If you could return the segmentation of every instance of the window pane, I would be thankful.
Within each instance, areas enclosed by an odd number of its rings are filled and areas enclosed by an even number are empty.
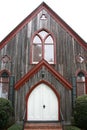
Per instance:
[[[2,97],[8,99],[8,83],[2,83]]]
[[[39,35],[44,39],[48,33],[46,31],[43,31],[39,32]]]
[[[41,39],[37,36],[35,36],[33,42],[33,43],[37,43],[35,44],[40,43],[41,43]]]
[[[37,62],[41,60],[42,58],[42,46],[40,45],[33,45],[33,49],[32,54],[33,58],[32,56],[33,60],[32,58],[33,62]]]
[[[77,76],[77,80],[80,81],[85,81],[85,77],[84,73],[80,72],[79,72]]]
[[[1,75],[1,77],[5,77],[3,78],[7,77],[5,78],[9,77],[8,73],[7,72],[3,72]]]
[[[0,97],[8,99],[8,83],[0,83]]]
[[[49,61],[47,62],[52,62],[53,64],[54,60],[54,46],[52,45],[45,45],[45,53],[44,51],[45,55],[44,53],[45,57],[45,60]]]
[[[32,46],[32,63],[38,63],[41,59],[42,61],[42,58],[46,60],[50,63],[54,63],[54,40],[52,36],[51,37],[51,33],[44,30],[40,30],[42,31],[37,32],[33,39]]]
[[[2,83],[0,83],[0,98],[2,95]]]
[[[47,18],[45,14],[42,14],[40,18],[42,20],[46,20]]]
[[[45,39],[45,43],[53,43],[53,40],[51,36],[48,36],[46,40]]]

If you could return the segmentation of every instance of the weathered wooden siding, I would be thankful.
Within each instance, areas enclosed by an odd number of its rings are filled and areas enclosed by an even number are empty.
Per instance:
[[[84,57],[87,58],[87,51],[77,43],[77,41],[68,33],[48,14],[47,15],[47,20],[40,20],[40,17],[42,13],[42,11],[34,18],[10,40],[8,44],[6,44],[2,50],[0,52],[0,59],[5,54],[10,56],[11,58],[11,63],[8,63],[3,66],[1,62],[0,65],[0,69],[8,69],[11,73],[11,74],[15,76],[17,82],[21,77],[22,77],[34,66],[36,66],[30,63],[31,53],[30,55],[31,49],[31,39],[34,32],[42,28],[44,28],[48,30],[53,33],[53,34],[56,39],[56,64],[54,65],[52,65],[63,77],[70,82],[71,82],[72,75],[73,76],[74,76],[77,70],[80,69],[86,71],[87,71],[87,62],[84,62],[81,64],[76,61],[76,57],[79,53],[80,54]],[[45,70],[46,71],[45,80],[51,83],[57,89],[59,94],[60,94],[61,100],[61,108],[65,119],[68,120],[70,119],[71,109],[71,93],[70,91],[66,89],[49,73]],[[22,119],[25,107],[25,97],[30,88],[31,87],[41,79],[40,74],[40,72],[37,73],[39,74],[35,74],[35,76],[30,79],[29,82],[28,82],[15,93],[15,109],[16,119]],[[45,11],[44,11],[44,12],[48,13]]]
[[[41,76],[41,73],[43,69],[41,69],[38,73],[33,76],[35,77],[31,77],[27,83],[17,91],[16,90],[15,110],[16,110],[15,113],[16,117],[18,120],[22,120],[24,112],[26,108],[26,104],[25,106],[26,103],[25,98],[26,100],[26,96],[30,89],[32,87],[39,82],[39,81],[44,80],[48,82],[57,89],[57,91],[60,96],[60,108],[65,120],[68,121],[70,121],[71,113],[71,106],[72,108],[71,103],[71,97],[70,99],[71,95],[71,90],[68,89],[61,84],[52,74],[47,71],[47,69],[44,69],[45,74],[43,79]],[[22,106],[21,104],[22,102]]]
[[[12,70],[13,75],[17,76],[16,77],[16,80],[18,80],[31,69],[32,65],[30,65],[30,59],[31,55],[30,54],[30,50],[31,38],[35,31],[36,31],[42,28],[45,28],[52,32],[56,39],[56,63],[54,66],[55,69],[63,75],[66,79],[70,81],[71,74],[72,75],[74,75],[77,69],[87,70],[86,69],[86,63],[82,63],[82,64],[76,62],[76,57],[79,53],[80,54],[84,57],[87,57],[87,52],[77,43],[75,39],[68,34],[51,16],[47,14],[47,20],[44,21],[40,20],[40,17],[42,13],[41,11],[39,14],[22,29],[17,33],[11,41],[6,45],[5,46],[0,52],[0,58],[4,55],[6,54],[10,56],[12,61],[12,65],[8,65],[10,66],[6,68],[10,71],[12,66],[13,69]]]

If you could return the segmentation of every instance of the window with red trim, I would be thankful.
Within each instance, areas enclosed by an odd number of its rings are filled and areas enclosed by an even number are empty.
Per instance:
[[[0,78],[0,97],[8,99],[8,95],[9,87],[9,74],[5,71],[1,73]]]
[[[41,60],[44,59],[50,63],[50,64],[54,64],[55,60],[55,56],[54,53],[55,55],[54,48],[54,39],[51,33],[47,31],[43,30],[42,30],[38,32],[34,35],[32,42],[32,63],[37,63]]]
[[[77,75],[77,96],[80,96],[86,94],[86,81],[85,74],[83,72],[79,72]]]

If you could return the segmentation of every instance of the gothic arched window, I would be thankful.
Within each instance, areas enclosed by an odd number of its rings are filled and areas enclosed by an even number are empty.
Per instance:
[[[48,63],[53,64],[55,63],[55,52],[54,48],[55,50],[55,45],[53,35],[49,32],[45,30],[41,30],[36,33],[35,34],[32,40],[32,63],[38,63],[40,60],[45,59]]]
[[[85,75],[81,70],[77,75],[77,96],[80,96],[86,94],[86,80],[85,82],[86,78],[85,80]]]
[[[6,71],[2,71],[0,75],[0,97],[8,99],[8,95],[9,87],[9,73]]]

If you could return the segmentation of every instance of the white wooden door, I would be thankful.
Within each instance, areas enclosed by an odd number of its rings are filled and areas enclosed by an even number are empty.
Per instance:
[[[50,121],[58,120],[58,100],[53,90],[45,84],[41,84],[39,85],[33,90],[28,99],[27,112],[27,120],[31,120],[42,121],[47,121],[45,120]]]

